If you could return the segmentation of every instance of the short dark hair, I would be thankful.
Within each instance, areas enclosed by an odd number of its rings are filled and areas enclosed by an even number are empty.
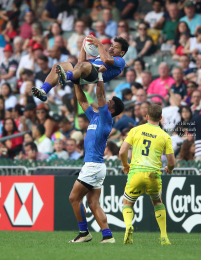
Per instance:
[[[20,105],[21,104],[16,104],[14,108],[14,109],[21,117],[23,114],[24,110],[24,106]]]
[[[37,145],[33,142],[28,142],[30,143],[26,143],[25,146],[25,147],[30,146],[31,146],[31,150],[37,152],[38,152]]]
[[[114,42],[117,42],[121,44],[121,50],[125,52],[124,55],[125,55],[128,50],[129,46],[128,42],[123,38],[121,37],[115,37],[114,40]]]
[[[115,96],[111,99],[113,100],[115,104],[114,103],[114,108],[115,112],[113,114],[112,112],[112,117],[114,117],[122,113],[124,109],[124,105],[122,101],[122,100]]]
[[[14,0],[13,3],[17,8],[18,9],[19,9],[22,3],[22,0]]]
[[[134,83],[133,81],[130,85],[131,88],[133,86],[137,89],[143,89],[143,86],[139,83],[134,81]]]
[[[59,121],[59,123],[70,124],[72,123],[64,116],[63,115]]]
[[[47,62],[48,62],[48,60],[47,56],[43,55],[41,55],[37,58],[44,61]]]
[[[72,138],[68,138],[66,141],[67,144],[67,141],[74,141],[75,145],[76,144],[76,140]]]
[[[37,124],[36,126],[38,131],[39,131],[41,135],[42,137],[45,133],[45,129],[44,125],[40,124]]]
[[[29,77],[34,75],[33,71],[29,69],[24,69],[21,74],[21,75],[25,75],[29,76]]]
[[[154,4],[154,2],[158,2],[162,5],[160,6],[163,6],[163,4],[162,0],[153,0],[152,4]]]
[[[86,115],[84,114],[80,114],[79,116],[78,114],[78,118],[82,118],[85,122],[89,122],[89,121]]]
[[[159,122],[162,114],[162,110],[161,106],[160,106],[156,104],[151,104],[150,106],[149,104],[148,111],[148,115],[150,116],[150,120],[154,121],[155,122]]]
[[[112,153],[112,155],[118,155],[119,153],[120,148],[112,141],[108,141],[106,147],[110,148],[109,149]]]
[[[187,87],[189,83],[193,85],[193,87],[198,88],[198,84],[192,81],[188,81],[187,85]]]

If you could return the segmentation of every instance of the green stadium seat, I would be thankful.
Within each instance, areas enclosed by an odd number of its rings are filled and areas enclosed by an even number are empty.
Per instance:
[[[139,35],[138,31],[130,31],[130,33],[134,38],[134,39],[138,37]]]
[[[173,67],[178,65],[178,61],[172,60],[172,56],[164,56],[163,58],[163,62],[164,61],[171,67],[169,68],[173,68]]]
[[[112,91],[120,84],[126,81],[125,78],[121,78],[123,79],[115,79],[110,81],[109,84],[110,90],[112,90]]]
[[[50,108],[50,111],[54,114],[59,114],[60,110],[59,109],[59,105],[50,103],[48,104]]]
[[[52,25],[51,24],[54,22],[46,21],[42,21],[42,26],[44,30],[47,30],[48,27]]]
[[[65,39],[69,39],[74,32],[75,34],[75,31],[65,31],[64,33],[63,31],[62,37]]]
[[[129,20],[127,21],[130,29],[132,29],[137,30],[139,22],[137,22],[139,21]]]

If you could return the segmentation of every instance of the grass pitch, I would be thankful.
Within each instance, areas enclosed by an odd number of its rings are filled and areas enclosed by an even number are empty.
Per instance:
[[[74,244],[68,244],[68,241],[76,236],[78,232],[14,232],[0,231],[0,260],[80,260],[133,260],[196,260],[201,259],[201,234],[188,234],[170,233],[169,238],[172,243],[172,246],[161,246],[159,243],[159,233],[134,233],[134,245],[123,245],[123,232],[112,232],[116,240],[116,244],[100,244],[101,237],[101,233],[96,233],[92,232],[93,239],[90,243]]]

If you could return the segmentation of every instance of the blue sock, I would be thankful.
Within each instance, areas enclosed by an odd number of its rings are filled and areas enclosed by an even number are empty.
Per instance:
[[[66,73],[66,76],[68,80],[72,80],[74,77],[74,75],[72,71],[68,71],[64,73]]]
[[[46,82],[42,85],[41,89],[42,89],[47,93],[52,89],[52,85],[47,82]]]
[[[112,233],[110,229],[106,229],[102,230],[102,237],[105,238],[111,238],[112,237]]]
[[[88,230],[88,225],[87,221],[81,221],[83,222],[78,222],[78,227],[80,232],[87,232]]]

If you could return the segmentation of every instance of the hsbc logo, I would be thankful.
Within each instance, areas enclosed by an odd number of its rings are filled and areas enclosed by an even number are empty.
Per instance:
[[[13,226],[33,226],[37,219],[44,204],[42,200],[35,184],[33,183],[14,183],[4,203],[4,207],[11,222]]]

